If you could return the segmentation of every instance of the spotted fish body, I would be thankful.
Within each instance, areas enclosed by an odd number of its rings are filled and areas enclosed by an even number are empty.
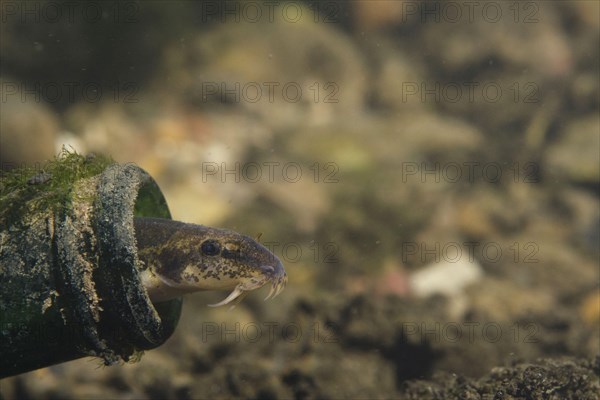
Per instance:
[[[136,217],[134,221],[139,258],[143,265],[143,269],[141,273],[142,281],[152,301],[157,302],[167,301],[186,293],[202,290],[233,290],[227,298],[213,306],[238,303],[249,291],[257,289],[271,282],[271,290],[267,298],[274,297],[285,287],[287,276],[281,262],[267,249],[251,238],[232,231],[164,219]]]

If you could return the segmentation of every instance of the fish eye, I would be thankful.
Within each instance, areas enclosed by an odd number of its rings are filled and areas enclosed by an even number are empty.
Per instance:
[[[214,256],[220,253],[220,246],[218,242],[216,240],[208,239],[201,244],[201,249],[202,253],[208,256]]]

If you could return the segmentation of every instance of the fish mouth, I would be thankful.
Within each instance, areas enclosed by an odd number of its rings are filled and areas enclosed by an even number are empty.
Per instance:
[[[269,282],[271,282],[271,289],[269,293],[265,298],[264,301],[275,298],[277,296],[281,293],[287,284],[287,275],[281,262],[278,259],[276,265],[265,265],[260,268],[261,272],[259,275],[244,279],[234,289],[225,299],[217,303],[208,305],[210,307],[217,307],[229,304],[231,304],[231,309],[247,296],[249,292],[260,288]]]

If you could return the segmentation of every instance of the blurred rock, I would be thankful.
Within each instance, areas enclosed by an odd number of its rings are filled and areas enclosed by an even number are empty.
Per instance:
[[[564,218],[571,223],[569,231],[569,237],[573,245],[589,251],[590,254],[598,255],[600,252],[600,208],[598,204],[598,198],[593,194],[581,189],[567,188],[560,192],[557,200],[566,208]]]
[[[406,4],[410,2],[403,0],[386,0],[374,2],[356,1],[351,3],[354,25],[354,29],[358,31],[367,32],[372,31],[399,24],[405,20]]]
[[[110,154],[117,162],[135,162],[140,159],[142,154],[147,153],[152,143],[151,138],[144,130],[144,122],[137,118],[133,118],[129,108],[108,101],[100,104],[93,104],[83,102],[71,108],[66,112],[65,119],[68,131],[75,133],[75,137],[79,139],[77,142],[84,147],[76,150],[83,153],[94,152],[105,154]]]
[[[401,48],[401,43],[396,40],[392,40],[389,36],[380,34],[369,34],[358,37],[361,47],[371,62],[370,72],[372,77],[373,84],[369,86],[369,102],[375,109],[384,111],[393,110],[408,112],[422,108],[434,108],[436,104],[425,100],[422,91],[423,85],[426,81],[425,67],[421,59],[412,56],[406,50]],[[351,4],[372,4],[358,1]]]
[[[585,297],[580,307],[580,313],[583,320],[589,324],[597,326],[600,321],[600,291],[596,290],[596,291],[589,294]]]
[[[479,281],[483,275],[481,268],[477,262],[462,258],[455,262],[442,261],[438,263],[434,263],[426,266],[413,273],[410,277],[410,287],[417,296],[424,297],[428,297],[437,294],[443,294],[449,296],[459,295],[466,287]]]
[[[559,179],[566,178],[573,182],[596,184],[600,181],[600,133],[600,115],[591,115],[568,123],[561,132],[561,136],[548,149],[545,156],[545,175],[550,179]]]
[[[415,114],[402,114],[394,121],[395,141],[391,142],[397,146],[387,147],[391,150],[398,150],[409,156],[403,159],[414,161],[420,158],[433,158],[437,161],[461,161],[463,157],[468,156],[482,144],[483,139],[478,128],[467,121],[450,116],[431,112],[424,112]]]
[[[573,9],[580,20],[584,23],[595,29],[596,33],[600,30],[600,18],[597,16],[600,15],[600,4],[596,2],[580,1],[560,4]]]
[[[313,12],[300,3],[296,3],[301,17],[291,22],[278,11],[271,22],[266,17],[255,23],[246,19],[217,26],[193,39],[187,46],[173,46],[166,54],[166,74],[170,76],[168,92],[186,97],[188,104],[202,110],[216,107],[221,109],[234,108],[256,115],[268,122],[269,126],[279,129],[285,129],[302,124],[321,124],[362,111],[368,84],[364,63],[351,40],[333,26],[314,23]],[[268,10],[263,10],[263,17],[269,15]]]
[[[591,72],[583,72],[578,74],[573,78],[570,90],[570,99],[574,104],[576,109],[580,110],[584,110],[592,112],[598,109],[598,105],[600,104],[600,94],[597,89],[600,85],[600,78],[595,73],[590,71]]]
[[[27,164],[39,163],[40,166],[55,155],[55,141],[58,134],[59,121],[39,95],[23,91],[24,83],[2,77],[0,81],[2,88],[2,103],[0,107],[0,153],[1,169],[9,169]]]
[[[574,64],[572,52],[566,37],[560,28],[560,17],[554,4],[550,3],[538,3],[526,11],[522,6],[517,14],[509,9],[508,4],[496,6],[501,15],[497,19],[476,7],[472,18],[467,15],[465,6],[463,17],[456,20],[449,18],[439,23],[432,24],[424,32],[424,47],[435,60],[437,65],[447,73],[451,72],[456,75],[472,67],[498,63],[508,70],[515,68],[519,70],[532,69],[535,75],[557,78],[566,76],[572,71]],[[433,22],[433,18],[444,15],[438,6],[437,12],[431,12],[429,22]],[[468,40],[476,36],[478,41]],[[439,40],[442,36],[448,40]],[[529,38],[523,42],[523,37]]]
[[[507,184],[499,186],[479,174],[477,178],[480,184],[468,191],[468,195],[455,200],[456,226],[462,234],[470,238],[483,239],[497,239],[502,235],[520,232],[528,223],[535,214],[539,212],[539,206],[545,195],[535,184],[520,181],[514,182],[514,167],[504,165],[499,168],[504,177],[503,181]]]
[[[320,363],[319,368],[310,372],[318,376],[321,383],[329,381],[337,383],[334,385],[322,385],[321,392],[325,398],[335,398],[339,396],[346,398],[379,398],[384,397],[388,394],[395,392],[396,386],[396,374],[391,361],[382,359],[378,351],[370,353],[363,353],[350,362],[339,363],[334,361],[334,358],[330,358],[327,363]],[[344,357],[343,352],[340,357]]]
[[[122,5],[96,3],[92,6],[81,4],[42,0],[29,7],[15,3],[3,8],[0,41],[0,52],[2,56],[2,73],[7,73],[30,85],[42,85],[42,96],[48,101],[55,96],[54,106],[61,111],[89,99],[88,90],[98,88],[104,99],[125,96],[131,93],[126,87],[139,89],[146,86],[147,79],[156,73],[161,49],[167,44],[177,40],[185,31],[197,29],[196,18],[205,19],[198,4],[174,3],[167,8],[151,2]]]
[[[474,285],[468,289],[469,301],[469,307],[476,315],[480,315],[491,321],[514,321],[520,318],[525,317],[533,313],[539,313],[555,306],[556,302],[551,292],[541,288],[533,288],[518,282],[516,283],[510,279],[500,279],[492,277],[482,279],[479,285]]]
[[[587,360],[561,359],[541,359],[534,362],[528,362],[510,366],[494,368],[479,379],[475,380],[452,373],[439,374],[431,381],[420,380],[408,383],[402,391],[402,397],[409,399],[422,399],[426,400],[444,398],[478,399],[495,398],[532,398],[598,399],[600,373],[598,365],[600,357],[596,356],[595,360],[591,358]]]

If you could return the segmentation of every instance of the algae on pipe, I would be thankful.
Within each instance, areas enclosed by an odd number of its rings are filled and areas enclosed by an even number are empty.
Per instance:
[[[277,258],[251,239],[233,232],[172,221],[164,197],[153,179],[141,169],[131,164],[119,165],[104,157],[85,157],[64,151],[57,159],[48,163],[42,172],[22,169],[5,174],[0,181],[0,378],[86,356],[100,356],[107,365],[138,358],[140,352],[160,346],[174,332],[181,310],[181,294],[194,290],[194,283],[201,283],[196,289],[234,289],[225,304],[268,282],[273,283],[272,294],[285,286],[286,274]],[[215,274],[225,276],[226,285],[215,287]],[[200,247],[184,248],[185,233],[191,234],[186,243]]]

